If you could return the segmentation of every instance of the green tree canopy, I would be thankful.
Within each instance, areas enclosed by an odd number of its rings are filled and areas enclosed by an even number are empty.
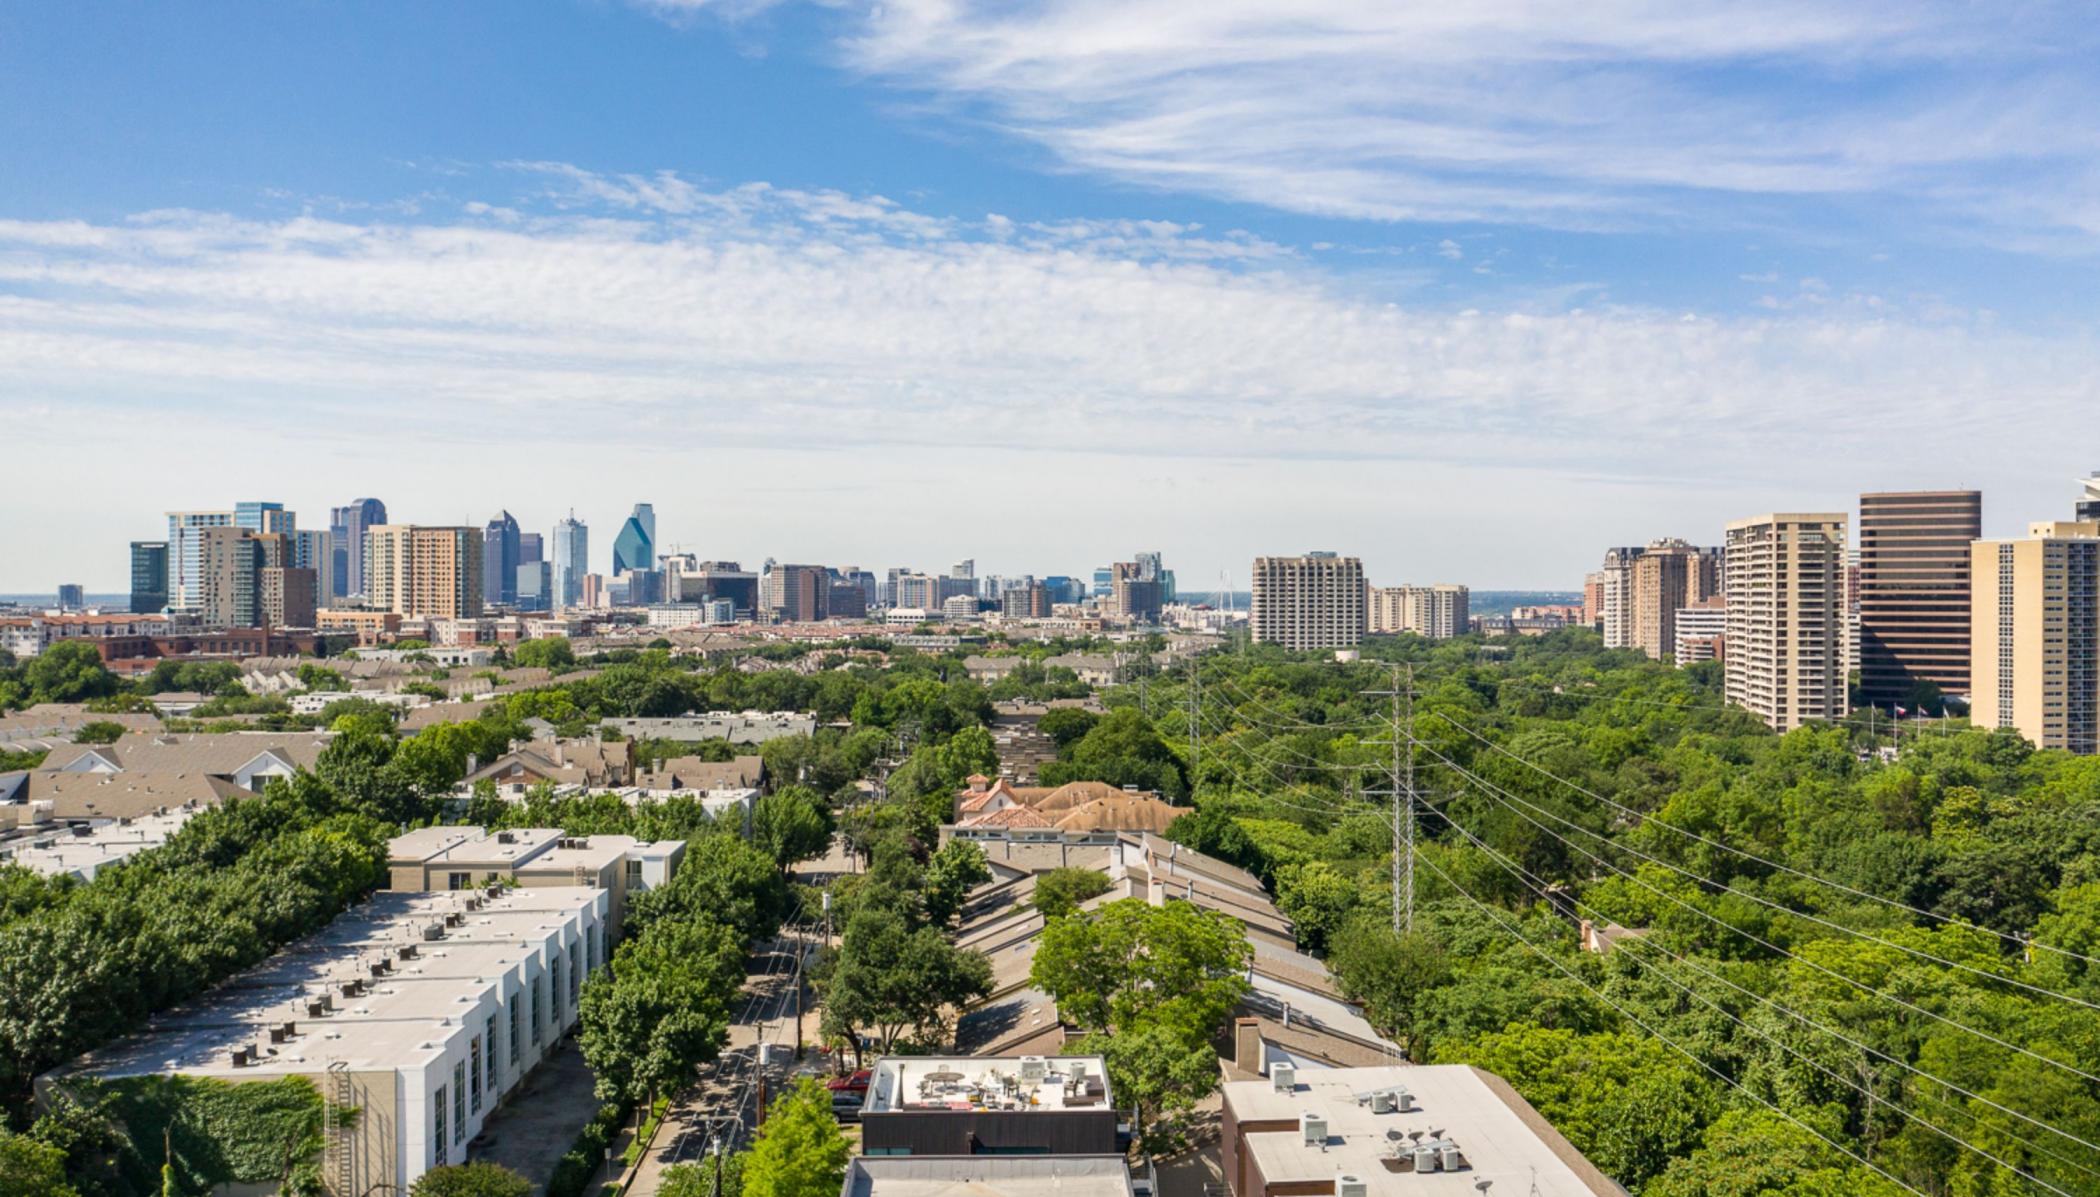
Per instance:
[[[410,1197],[530,1197],[533,1187],[529,1180],[505,1167],[488,1161],[475,1161],[460,1165],[446,1165],[429,1169],[410,1186]]]
[[[836,1197],[841,1188],[852,1147],[833,1115],[828,1092],[816,1078],[804,1077],[773,1103],[744,1160],[742,1170],[743,1197]]]

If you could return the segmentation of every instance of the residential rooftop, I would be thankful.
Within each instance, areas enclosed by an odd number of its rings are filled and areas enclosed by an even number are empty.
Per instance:
[[[863,1114],[917,1111],[992,1109],[1003,1110],[1052,1111],[1112,1108],[1103,1056],[967,1057],[884,1057],[875,1065]]]
[[[564,886],[430,893],[381,891],[328,926],[199,997],[155,1017],[146,1029],[66,1065],[60,1072],[108,1077],[169,1073],[234,1078],[311,1073],[338,1059],[354,1071],[393,1069],[437,1059],[455,1022],[508,973],[544,951],[550,934],[570,924],[586,929],[604,917],[608,896],[597,888]],[[252,1064],[236,1065],[235,1051],[255,1046],[263,1052]],[[288,1026],[293,1033],[280,1039],[272,1030]],[[326,1001],[329,1008],[316,1015],[314,1003]]]
[[[974,1155],[970,1156],[859,1156],[849,1163],[841,1197],[1130,1197],[1133,1191],[1125,1159],[1111,1155],[1015,1156]]]
[[[1585,1159],[1501,1078],[1464,1065],[1307,1068],[1288,1075],[1273,1062],[1269,1078],[1225,1083],[1223,1090],[1230,1120],[1245,1144],[1242,1166],[1257,1169],[1269,1192],[1313,1192],[1309,1185],[1334,1185],[1338,1176],[1352,1176],[1366,1183],[1367,1197],[1401,1193],[1446,1197],[1479,1197],[1481,1181],[1490,1181],[1494,1192],[1552,1197],[1623,1197],[1624,1191]],[[1433,1144],[1434,1160],[1424,1159]]]

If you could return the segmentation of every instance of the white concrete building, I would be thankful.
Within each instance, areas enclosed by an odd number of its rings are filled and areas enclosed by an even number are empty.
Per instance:
[[[326,1101],[359,1108],[362,1116],[330,1127],[322,1156],[323,1180],[334,1197],[356,1197],[378,1191],[402,1192],[431,1167],[461,1163],[491,1113],[575,1023],[582,980],[607,961],[609,892],[585,886],[449,893],[380,893],[324,929],[201,997],[158,1016],[147,1028],[37,1079],[44,1098],[75,1076],[102,1080],[176,1073],[232,1081],[300,1076],[313,1080]]]

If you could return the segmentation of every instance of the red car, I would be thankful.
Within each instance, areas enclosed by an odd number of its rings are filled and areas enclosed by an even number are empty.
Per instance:
[[[872,1073],[871,1069],[861,1069],[847,1076],[834,1079],[826,1083],[826,1088],[833,1093],[848,1092],[864,1096],[870,1084]]]

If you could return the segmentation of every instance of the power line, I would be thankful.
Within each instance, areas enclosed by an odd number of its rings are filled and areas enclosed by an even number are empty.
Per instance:
[[[2023,947],[2031,941],[2009,933],[1991,930],[1884,898],[1765,859],[1651,817],[1554,774],[1499,745],[1439,711],[1430,714],[1486,745],[1489,749],[1571,789],[1645,823],[1652,822],[1665,829],[1797,877],[1896,908],[1989,935]],[[1744,893],[1745,897],[1767,907],[1934,962],[1998,980],[2040,994],[2052,996],[2100,1011],[2100,1004],[1947,959],[1777,903],[1754,894]],[[1626,846],[1615,845],[1623,850],[1711,886],[1719,883]],[[2034,945],[2100,965],[2100,960],[2072,951],[2038,944]]]
[[[1927,1195],[1880,1166],[1768,1101],[1660,1032],[1604,994],[1559,960],[1526,938],[1489,905],[1474,896],[1425,856],[1423,862],[1441,879],[1506,930],[1520,943],[1579,985],[1599,1001],[1659,1042],[1675,1051],[1739,1092],[1901,1188],[1920,1197]]]
[[[2038,1128],[2100,1153],[2100,1147],[2053,1125],[1994,1102],[1945,1079],[1922,1070],[1893,1055],[1855,1039],[1708,969],[1648,939],[1629,939],[1625,946],[1657,951],[1685,967],[1856,1048]],[[2063,1191],[1949,1132],[1813,1060],[1774,1037],[1755,1029],[1740,1017],[1664,973],[1658,966],[1655,973],[1689,996],[1693,996],[1740,1025],[1851,1088],[1992,1161],[2055,1192]],[[1508,871],[1525,881],[1550,906],[1554,901],[1550,885],[1532,871],[1487,844],[1444,811],[1437,810],[1436,815]],[[2033,1143],[2021,1144],[2068,1166],[2100,1177],[2100,1171]],[[1945,1108],[1958,1110],[1973,1122],[1979,1115],[1945,1101],[1921,1094]],[[1596,917],[1609,919],[1606,914],[1570,895],[1567,900]]]
[[[1535,827],[1638,886],[1752,942],[1871,995],[1883,998],[1901,1007],[1972,1034],[1981,1039],[2098,1084],[2100,1077],[1936,1012],[1930,1011],[1781,947],[1650,884],[1630,872],[1579,846],[1519,811],[1512,810]],[[1495,794],[1601,840],[1605,838],[1513,795],[1485,779],[1444,758],[1425,746],[1425,750],[1465,777]]]

